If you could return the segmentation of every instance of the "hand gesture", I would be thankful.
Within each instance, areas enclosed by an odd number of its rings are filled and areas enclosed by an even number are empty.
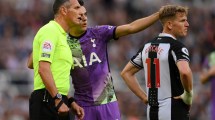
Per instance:
[[[57,99],[56,101],[55,99],[55,104],[57,111],[60,116],[64,116],[68,114],[69,110],[68,106],[61,100]]]
[[[84,117],[84,109],[77,104],[76,102],[72,102],[71,105],[72,111],[75,113],[79,120],[82,120]]]

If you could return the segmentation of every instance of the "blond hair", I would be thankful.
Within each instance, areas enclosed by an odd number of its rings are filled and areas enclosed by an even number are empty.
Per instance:
[[[166,5],[162,7],[161,8],[159,11],[159,17],[162,24],[164,24],[166,20],[172,19],[175,18],[176,14],[179,13],[185,13],[187,16],[188,12],[188,7],[185,7],[177,5]]]

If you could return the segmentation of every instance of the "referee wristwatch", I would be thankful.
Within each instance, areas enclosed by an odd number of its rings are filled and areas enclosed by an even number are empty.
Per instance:
[[[55,97],[52,99],[56,100],[54,99],[60,99],[61,100],[62,99],[62,95],[59,93],[57,93]]]

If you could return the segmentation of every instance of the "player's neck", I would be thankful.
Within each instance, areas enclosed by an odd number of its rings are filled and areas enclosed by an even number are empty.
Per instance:
[[[174,33],[170,30],[166,29],[165,29],[161,32],[164,33],[168,34],[172,36],[176,39],[177,38]]]
[[[73,30],[70,30],[70,35],[74,36],[75,37],[79,37],[83,35],[86,31]]]

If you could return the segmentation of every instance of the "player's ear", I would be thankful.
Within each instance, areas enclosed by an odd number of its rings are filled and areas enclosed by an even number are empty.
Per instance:
[[[169,30],[170,28],[170,31],[173,27],[173,25],[171,21],[167,21],[166,23]]]

